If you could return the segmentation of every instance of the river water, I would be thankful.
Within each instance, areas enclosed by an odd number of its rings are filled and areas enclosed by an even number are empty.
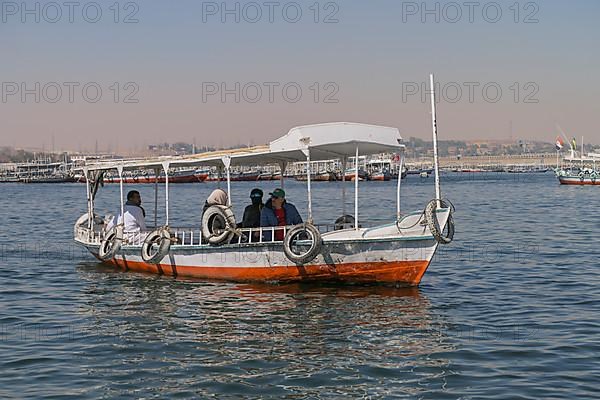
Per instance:
[[[570,399],[598,398],[600,379],[600,255],[599,188],[559,186],[552,174],[490,174],[443,175],[443,193],[456,205],[456,242],[439,250],[418,289],[300,285],[257,285],[194,281],[117,271],[98,262],[72,242],[72,224],[85,210],[85,190],[82,184],[46,185],[1,184],[0,194],[0,398],[293,398]],[[365,182],[360,184],[360,216],[362,221],[387,221],[395,215],[395,182]],[[171,224],[198,225],[202,203],[215,184],[171,185]],[[341,183],[314,183],[314,204],[316,222],[331,222],[343,212]],[[403,184],[402,206],[404,211],[420,210],[433,195],[433,180],[410,176]],[[118,211],[118,186],[107,186],[98,194],[98,210],[104,213]],[[306,216],[305,185],[289,180],[285,182],[289,200]],[[232,187],[239,216],[253,183],[237,183]],[[150,221],[154,214],[153,186],[127,186],[140,190]],[[346,212],[353,212],[353,185],[348,183]],[[159,222],[164,219],[163,192],[159,196]],[[267,193],[277,182],[259,182]]]

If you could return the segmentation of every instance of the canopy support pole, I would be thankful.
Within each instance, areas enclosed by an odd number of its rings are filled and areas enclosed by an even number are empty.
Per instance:
[[[440,183],[439,170],[438,147],[438,134],[437,129],[436,106],[435,92],[434,79],[434,75],[430,73],[431,97],[432,128],[433,138],[434,163],[435,181],[435,194],[437,202],[437,208],[441,207],[441,196]]]
[[[168,226],[169,224],[169,171],[168,173],[169,167],[169,162],[163,162],[162,164],[165,174],[165,195],[166,221],[165,225]]]
[[[397,188],[397,221],[400,221],[401,217],[401,189],[402,173],[404,162],[405,156],[404,151],[402,151],[400,159]]]
[[[280,169],[280,185],[283,190],[284,187],[284,174],[287,167],[287,163],[286,161],[282,161],[279,163]]]
[[[90,188],[89,177],[87,168],[84,168],[84,174],[86,186],[87,205],[88,213],[88,229],[93,229],[93,202],[91,197]]]
[[[347,157],[343,156],[341,160],[342,166],[341,170],[342,174],[342,215],[345,216],[346,214],[346,190],[345,179],[346,169]]]
[[[307,179],[308,202],[308,221],[311,225],[313,223],[312,206],[312,202],[311,179],[311,168],[310,149],[305,149],[307,150],[303,150],[303,152],[306,156],[307,168],[306,167]]]
[[[585,165],[584,164],[584,138],[582,135],[581,144],[581,168],[583,169]]]
[[[154,187],[154,226],[156,229],[157,225],[158,207],[158,179],[160,172],[160,170],[156,168],[157,169],[154,169],[155,176]]]
[[[359,147],[357,143],[355,154],[355,191],[354,195],[355,199],[355,205],[354,209],[355,219],[355,230],[359,230],[358,217],[358,194],[359,172]]]
[[[231,193],[231,179],[230,172],[231,160],[230,156],[223,156],[222,159],[223,164],[225,168],[226,174],[227,184],[227,188],[228,206],[232,206]]]
[[[122,223],[124,223],[124,201],[123,180],[123,166],[119,165],[118,167],[117,165],[117,170],[119,177],[120,194],[121,218]]]

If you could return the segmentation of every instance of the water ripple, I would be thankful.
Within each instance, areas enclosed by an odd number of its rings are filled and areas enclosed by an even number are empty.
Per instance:
[[[561,188],[550,175],[536,174],[516,177],[489,174],[477,178],[445,177],[444,193],[457,205],[457,242],[439,250],[419,289],[298,285],[248,285],[184,280],[121,272],[99,264],[71,242],[72,223],[84,210],[83,185],[5,185],[0,200],[0,213],[4,213],[0,241],[0,270],[0,398],[317,398],[564,399],[597,397],[600,296],[597,239],[600,227],[588,214],[600,204],[596,188]],[[365,182],[360,196],[362,217],[381,221],[394,217],[394,185]],[[175,223],[192,223],[184,217],[198,214],[211,185],[174,185]],[[339,196],[340,184],[314,184],[315,218],[328,221],[340,212],[330,200]],[[405,209],[419,209],[432,195],[430,182],[411,177],[404,186],[412,193],[403,202]],[[107,186],[98,197],[98,209],[113,212],[118,188]],[[301,210],[306,208],[304,186],[290,181],[285,190]],[[235,188],[234,202],[243,205],[252,184],[242,183]],[[151,188],[140,187],[143,198],[152,199]],[[41,208],[32,203],[43,195],[47,207]],[[23,216],[14,212],[16,206],[32,211]],[[379,207],[368,207],[375,197]]]

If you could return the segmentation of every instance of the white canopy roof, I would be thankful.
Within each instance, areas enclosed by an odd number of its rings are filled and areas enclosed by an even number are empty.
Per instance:
[[[89,170],[103,170],[114,169],[121,165],[124,169],[155,168],[162,168],[167,162],[169,167],[210,166],[223,166],[223,160],[227,158],[231,159],[231,165],[254,165],[306,161],[306,152],[310,152],[310,161],[329,160],[335,158],[354,157],[357,145],[361,156],[389,152],[400,152],[405,149],[398,129],[394,128],[355,123],[340,122],[303,126],[291,129],[286,135],[273,141],[267,146],[219,152],[215,152],[183,157],[165,157],[149,159],[103,162],[83,167]]]

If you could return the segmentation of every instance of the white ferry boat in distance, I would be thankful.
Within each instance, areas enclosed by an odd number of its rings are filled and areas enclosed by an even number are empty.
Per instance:
[[[558,155],[557,158],[557,166],[555,173],[561,185],[600,185],[600,171],[597,166],[597,162],[600,162],[600,154],[594,153],[588,153],[586,157],[584,154],[583,139],[582,142],[580,156],[571,143],[570,154],[563,159],[568,165],[558,165]]]

